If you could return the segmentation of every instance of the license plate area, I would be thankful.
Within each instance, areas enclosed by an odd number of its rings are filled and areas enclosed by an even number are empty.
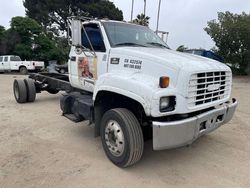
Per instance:
[[[226,112],[226,108],[225,110],[224,108],[212,113],[203,114],[198,118],[197,125],[197,131],[198,135],[202,135],[206,133],[208,133],[218,128],[223,122],[225,118]]]

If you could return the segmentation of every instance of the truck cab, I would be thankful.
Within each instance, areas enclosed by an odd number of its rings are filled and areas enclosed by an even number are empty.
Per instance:
[[[70,23],[71,35],[71,49],[68,63],[69,75],[60,76],[39,74],[29,76],[35,81],[25,80],[28,92],[32,90],[38,93],[44,90],[48,92],[62,90],[66,91],[61,100],[61,107],[64,116],[76,122],[89,119],[90,124],[94,123],[95,136],[101,136],[103,147],[108,158],[116,165],[120,167],[126,167],[134,164],[139,161],[142,156],[144,147],[144,140],[153,139],[153,149],[158,150],[174,148],[189,145],[201,136],[210,133],[231,120],[237,106],[237,99],[231,99],[232,73],[229,67],[217,61],[211,59],[173,51],[153,31],[146,27],[129,23],[109,20],[103,20],[79,19],[73,18]],[[16,100],[25,103],[28,95],[29,101],[34,101],[34,97],[30,99],[29,96],[34,96],[33,93],[21,95],[20,85],[22,81],[14,81],[14,90]]]
[[[93,93],[93,99],[95,106],[108,101],[106,105],[110,105],[110,101],[114,101],[112,105],[116,106],[127,106],[124,102],[129,104],[127,108],[134,113],[150,122],[153,128],[153,147],[157,150],[182,146],[191,143],[198,137],[219,127],[225,119],[230,119],[235,109],[227,111],[228,113],[221,112],[210,115],[210,110],[222,105],[227,105],[230,99],[232,80],[232,74],[229,67],[217,61],[205,58],[177,52],[170,49],[153,31],[146,27],[128,23],[106,20],[94,20],[83,22],[81,26],[81,39],[77,38],[80,45],[85,47],[80,49],[78,45],[73,45],[70,52],[69,69],[70,81],[73,86]],[[209,114],[207,118],[197,118],[197,115],[204,111]],[[88,50],[90,49],[96,53],[93,56]],[[139,109],[142,114],[137,114]]]
[[[20,57],[18,56],[0,56],[0,70],[1,72],[10,71],[11,69],[11,62],[10,64],[11,60],[13,62],[17,61],[21,61]]]

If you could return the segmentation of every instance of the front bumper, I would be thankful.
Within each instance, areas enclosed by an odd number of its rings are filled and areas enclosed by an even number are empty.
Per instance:
[[[203,135],[211,132],[231,120],[237,107],[237,102],[234,98],[231,103],[224,103],[226,104],[220,107],[193,117],[182,120],[169,122],[153,122],[153,150],[160,150],[174,148],[182,146],[191,144],[193,142],[198,138]]]

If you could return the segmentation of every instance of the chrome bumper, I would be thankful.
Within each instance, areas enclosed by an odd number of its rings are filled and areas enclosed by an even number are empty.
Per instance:
[[[209,111],[193,117],[178,121],[166,122],[153,122],[153,150],[161,150],[165,149],[174,148],[190,144],[198,138],[203,135],[211,132],[231,120],[234,114],[235,110],[237,106],[237,102],[234,98],[231,103],[226,103],[222,106],[213,110]]]

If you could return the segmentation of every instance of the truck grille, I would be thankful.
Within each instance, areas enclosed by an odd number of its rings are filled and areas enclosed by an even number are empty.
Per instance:
[[[189,83],[188,98],[188,105],[189,107],[193,107],[215,101],[221,100],[228,97],[230,95],[231,81],[231,72],[225,72],[220,71],[216,72],[209,72],[193,74],[190,79]]]

